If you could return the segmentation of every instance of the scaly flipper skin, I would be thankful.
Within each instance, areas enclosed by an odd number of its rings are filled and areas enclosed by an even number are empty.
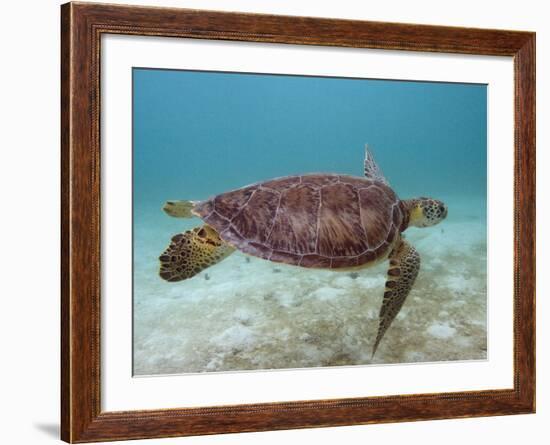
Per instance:
[[[390,255],[390,264],[383,301],[379,316],[379,324],[378,331],[373,350],[373,356],[385,333],[400,310],[404,303],[417,277],[420,265],[420,257],[416,249],[409,244],[402,238]]]
[[[159,274],[164,280],[172,282],[184,280],[190,278],[222,260],[232,253],[235,249],[220,239],[218,233],[208,225],[204,225],[176,235],[172,238],[171,243],[165,251],[159,258],[160,262],[160,269]]]

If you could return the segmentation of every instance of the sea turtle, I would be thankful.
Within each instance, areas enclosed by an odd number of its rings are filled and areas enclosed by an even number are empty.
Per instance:
[[[365,147],[364,178],[338,174],[308,174],[272,179],[220,194],[204,201],[167,201],[162,209],[170,216],[185,218],[196,216],[205,221],[204,225],[174,236],[169,246],[160,257],[160,276],[167,281],[178,281],[190,278],[225,258],[237,249],[244,253],[267,260],[307,268],[319,268],[339,270],[355,270],[389,258],[386,286],[379,316],[379,326],[373,349],[374,354],[386,331],[401,308],[418,274],[420,263],[419,253],[400,234],[410,226],[427,227],[439,223],[447,216],[447,208],[442,201],[424,197],[400,201],[375,162],[371,152]]]

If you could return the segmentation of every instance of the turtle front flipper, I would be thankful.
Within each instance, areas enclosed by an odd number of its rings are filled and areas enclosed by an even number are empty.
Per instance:
[[[385,184],[385,185],[389,186],[389,182],[387,180],[384,176],[381,170],[375,161],[372,152],[369,150],[368,145],[365,145],[364,175],[368,179]]]
[[[384,335],[403,305],[417,277],[420,265],[420,257],[415,248],[402,239],[401,239],[396,246],[390,255],[390,265],[388,271],[388,276],[381,309],[379,316],[379,324],[378,331],[373,350],[373,356]]]
[[[235,249],[220,238],[218,233],[208,225],[204,225],[176,235],[171,239],[171,243],[159,258],[160,262],[160,269],[159,274],[162,279],[172,282],[184,280],[190,278],[199,273],[203,270],[219,262],[232,253]]]

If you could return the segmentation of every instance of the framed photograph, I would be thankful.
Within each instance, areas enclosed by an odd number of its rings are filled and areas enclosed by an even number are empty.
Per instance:
[[[524,32],[69,2],[61,7],[62,27],[62,278],[62,439],[71,443],[466,417],[534,413],[535,407],[535,33]]]

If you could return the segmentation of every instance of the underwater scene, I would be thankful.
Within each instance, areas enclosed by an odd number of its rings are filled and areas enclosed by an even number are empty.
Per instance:
[[[133,68],[133,375],[138,376],[190,373],[475,360],[487,359],[487,85],[473,84]]]

